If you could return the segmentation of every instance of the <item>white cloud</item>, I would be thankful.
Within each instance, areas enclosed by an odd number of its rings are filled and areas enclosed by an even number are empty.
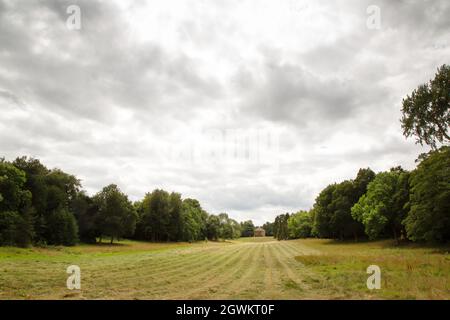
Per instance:
[[[241,220],[253,218],[259,225],[280,213],[310,208],[319,191],[329,183],[354,177],[358,168],[369,166],[376,170],[385,170],[398,164],[412,169],[416,155],[424,150],[402,136],[399,121],[401,99],[419,84],[431,78],[438,66],[449,62],[450,50],[450,6],[448,1],[282,1],[50,1],[32,2],[22,1],[0,1],[0,145],[3,155],[10,159],[20,155],[31,155],[39,158],[50,167],[59,167],[80,177],[90,194],[113,181],[136,200],[156,187],[182,192],[184,197],[196,197],[210,213],[225,212]],[[266,154],[259,160],[229,157],[244,144],[258,144],[250,138],[252,132],[259,132],[262,140],[265,133],[277,138],[276,148],[257,145]],[[82,12],[82,30],[70,31],[65,27],[66,9],[69,4],[78,4]],[[381,30],[366,29],[366,7],[372,3],[381,7]],[[235,145],[225,138],[234,136],[242,137]]]

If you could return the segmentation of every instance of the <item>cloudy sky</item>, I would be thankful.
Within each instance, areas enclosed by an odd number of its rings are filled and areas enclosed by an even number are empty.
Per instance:
[[[109,183],[117,183],[134,201],[157,187],[199,199],[205,209],[212,213],[226,212],[238,220],[251,219],[258,223],[273,219],[276,214],[310,208],[318,192],[329,183],[352,178],[361,166],[380,171],[398,165],[413,169],[416,155],[427,150],[402,137],[399,121],[402,98],[420,84],[432,78],[438,66],[450,62],[450,1],[308,1],[294,0],[260,1],[203,0],[191,1],[58,1],[0,0],[0,155],[10,160],[21,154],[36,157],[49,167],[58,167],[79,177],[88,193],[93,194]],[[77,5],[82,13],[79,21],[75,11],[66,12],[70,5]]]

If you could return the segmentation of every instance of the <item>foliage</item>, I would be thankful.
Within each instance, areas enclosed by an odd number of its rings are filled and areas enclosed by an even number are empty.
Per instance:
[[[363,235],[363,228],[362,224],[354,219],[351,214],[351,209],[353,206],[366,191],[368,183],[374,178],[375,174],[370,168],[365,169],[360,169],[354,180],[347,180],[340,183],[327,186],[319,195],[316,199],[314,206],[314,217],[312,233],[323,238],[333,238],[342,240],[347,238],[352,237],[356,240],[359,236]]]
[[[405,225],[408,237],[414,241],[446,241],[450,240],[450,147],[441,147],[440,149],[431,152],[427,155],[422,157],[422,161],[418,166],[411,174],[410,185],[411,183],[410,196],[410,211],[405,220]]]
[[[241,237],[250,237],[254,236],[254,231],[255,227],[252,220],[248,220],[247,221],[241,222],[240,226],[241,230]]]
[[[437,143],[445,143],[450,141],[449,133],[448,133],[450,121],[450,65],[442,65],[438,70],[434,79],[430,80],[429,83],[421,85],[403,100],[402,111],[403,115],[401,119],[403,134],[407,137],[416,136],[416,143],[425,144],[435,148]]]
[[[363,224],[365,228],[365,233],[372,239],[376,239],[389,233],[396,239],[403,231],[403,227],[402,222],[406,216],[408,211],[407,205],[409,194],[409,173],[399,167],[392,169],[388,172],[379,173],[369,185],[367,191],[352,208],[352,216]]]
[[[204,240],[207,236],[206,223],[208,216],[207,212],[203,210],[198,200],[192,199],[183,199],[182,222],[182,240],[187,241],[193,241]]]
[[[10,163],[0,159],[0,193],[1,197],[0,206],[0,245],[9,245],[28,246],[32,241],[34,234],[31,204],[31,193],[23,188],[26,180],[25,173]]]
[[[226,239],[230,239],[239,238],[241,234],[241,231],[239,223],[232,219],[226,213],[222,213],[218,215],[219,221],[219,238]]]
[[[48,216],[48,220],[47,224],[49,229],[52,230],[47,239],[47,243],[53,245],[63,245],[70,246],[75,245],[78,241],[78,226],[75,218],[73,214],[67,209],[59,207]]]
[[[25,173],[26,180],[24,184],[24,189],[28,191],[31,195],[31,208],[29,211],[32,216],[34,235],[33,242],[39,244],[75,244],[78,238],[78,228],[72,224],[74,219],[71,207],[72,203],[80,191],[81,185],[79,180],[74,176],[66,173],[59,169],[50,170],[41,164],[39,160],[32,158],[22,157],[16,159],[12,164],[17,168],[21,170]],[[62,225],[67,226],[67,235],[61,235],[61,230],[59,229]]]
[[[218,216],[214,215],[210,215],[207,219],[206,226],[207,234],[207,238],[211,240],[218,240],[220,235],[220,220]]]
[[[274,234],[274,223],[272,222],[267,222],[265,223],[264,223],[262,227],[265,231],[266,236],[273,236]]]
[[[125,194],[121,192],[117,185],[111,184],[95,195],[93,200],[98,210],[96,214],[95,221],[96,230],[98,230],[100,237],[105,236],[110,237],[112,244],[114,238],[119,239],[126,235],[132,235],[135,230],[137,215],[134,207]]]
[[[312,226],[312,220],[311,213],[307,211],[300,211],[293,214],[289,217],[288,222],[289,238],[294,239],[303,238],[307,238],[311,236]]]
[[[87,195],[82,191],[77,194],[71,203],[71,210],[76,218],[78,226],[79,232],[79,236],[80,240],[86,243],[96,243],[96,238],[99,234],[98,230],[96,230],[95,220],[98,209],[94,203],[93,199]]]
[[[273,236],[278,240],[285,240],[289,239],[289,232],[288,227],[289,213],[285,213],[287,214],[282,214],[276,217],[273,226],[274,232]]]

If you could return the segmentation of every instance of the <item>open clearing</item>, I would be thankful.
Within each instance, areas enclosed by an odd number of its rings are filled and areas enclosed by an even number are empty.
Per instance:
[[[396,247],[391,242],[345,243],[316,239],[280,241],[268,237],[242,239],[234,241],[222,242],[161,244],[127,241],[114,245],[82,245],[74,247],[34,248],[27,249],[11,248],[0,248],[0,299],[450,299],[450,256],[447,248],[430,248],[411,245]],[[373,263],[381,267],[382,286],[380,290],[368,290],[366,286],[366,268]],[[66,287],[66,268],[70,265],[78,265],[81,269],[81,290],[70,291]]]

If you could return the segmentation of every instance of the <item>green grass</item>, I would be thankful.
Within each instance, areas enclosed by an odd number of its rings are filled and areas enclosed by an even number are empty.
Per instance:
[[[389,242],[345,243],[322,240],[311,240],[277,241],[267,238],[251,238],[222,242],[176,243],[154,243],[125,241],[112,245],[82,245],[71,247],[25,248],[0,247],[0,299],[346,299],[450,299],[450,259],[446,248],[432,248],[409,245],[398,247]],[[366,286],[366,267],[372,264],[378,264],[382,271],[382,290],[368,290]],[[66,268],[73,264],[81,267],[81,290],[70,291],[66,287]]]
[[[351,298],[357,296],[363,298],[396,299],[450,299],[450,256],[446,247],[435,248],[431,247],[422,247],[414,244],[397,246],[391,241],[385,241],[361,243],[345,243],[327,240],[303,240],[308,246],[320,250],[320,254],[296,256],[296,260],[305,265],[306,268],[326,279],[328,287],[334,287],[346,297]],[[366,268],[370,265],[378,265],[381,270],[381,289],[368,291],[366,284],[367,277]],[[309,279],[315,288],[321,288],[324,284],[313,279]]]

